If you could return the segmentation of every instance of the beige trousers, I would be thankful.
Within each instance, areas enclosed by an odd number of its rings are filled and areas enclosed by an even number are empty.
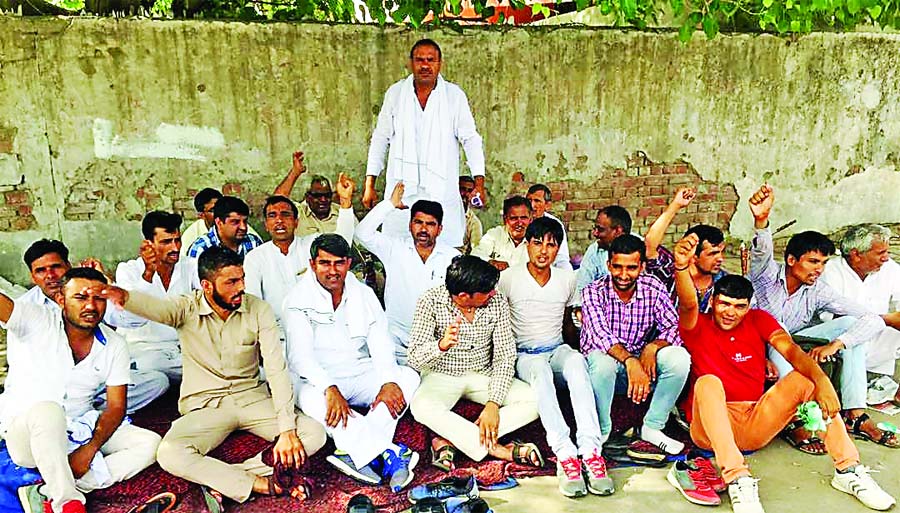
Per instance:
[[[245,430],[269,441],[274,441],[280,433],[272,400],[268,398],[249,405],[237,406],[231,397],[224,397],[218,407],[207,407],[187,413],[174,422],[160,444],[157,456],[160,466],[169,473],[195,483],[207,486],[238,502],[244,502],[249,498],[256,477],[270,474],[273,469],[262,464],[260,454],[240,464],[232,465],[206,455],[225,440],[228,435],[237,430]],[[307,456],[311,456],[325,444],[326,436],[323,426],[306,415],[298,414],[296,432],[305,449]]]
[[[420,385],[410,405],[411,411],[416,420],[425,425],[441,437],[445,438],[474,461],[480,461],[488,454],[487,449],[480,444],[478,426],[464,418],[452,412],[451,408],[462,398],[481,404],[488,402],[490,377],[474,372],[459,376],[454,376],[438,373],[423,374]],[[500,419],[498,433],[501,437],[537,419],[538,415],[536,395],[527,383],[514,378],[499,412]]]

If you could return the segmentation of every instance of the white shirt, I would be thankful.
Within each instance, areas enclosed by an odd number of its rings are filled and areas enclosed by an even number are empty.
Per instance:
[[[107,386],[126,385],[130,383],[129,356],[124,339],[108,326],[99,324],[90,352],[81,362],[75,363],[65,330],[60,308],[38,305],[17,299],[9,321],[1,325],[8,330],[8,354],[9,372],[5,381],[5,391],[0,397],[0,432],[4,432],[15,417],[25,412],[37,402],[52,401],[63,406],[68,419],[78,418],[90,410],[98,389]]]
[[[513,333],[519,350],[552,347],[563,343],[562,329],[565,310],[567,306],[575,306],[578,302],[576,291],[576,276],[574,271],[560,268],[551,268],[550,280],[542,287],[529,272],[526,264],[521,264],[507,268],[501,274],[497,288],[509,301]]]
[[[384,296],[390,332],[396,339],[398,355],[405,357],[408,340],[417,301],[425,291],[444,282],[447,268],[459,251],[443,244],[443,232],[438,238],[432,252],[424,263],[419,255],[411,238],[399,238],[389,236],[377,231],[387,215],[395,210],[390,200],[383,200],[360,222],[356,232],[356,237],[359,242],[382,261],[386,272],[386,280]]]
[[[301,275],[307,270],[310,257],[310,248],[319,232],[301,237],[296,237],[289,247],[286,255],[271,241],[264,243],[246,255],[244,261],[245,282],[246,292],[261,298],[271,305],[280,326],[284,299],[290,290],[299,280]],[[352,245],[354,229],[356,219],[352,208],[339,210],[336,226],[336,232]]]
[[[394,354],[394,344],[387,332],[387,320],[379,302],[373,291],[348,272],[343,294],[337,309],[333,308],[331,294],[320,285],[314,273],[305,274],[289,293],[284,303],[284,319],[287,337],[286,347],[288,367],[296,387],[302,379],[323,390],[341,380],[352,379],[374,369],[385,383],[396,381],[399,370]]]
[[[116,270],[116,284],[126,290],[142,292],[160,298],[174,298],[200,288],[196,259],[183,257],[175,264],[168,291],[164,286],[158,273],[154,273],[151,283],[142,279],[145,268],[144,261],[140,258],[120,263]],[[178,341],[178,336],[176,330],[170,326],[150,321],[140,328],[120,328],[120,332],[129,343],[149,342]],[[108,308],[116,308],[110,304]]]
[[[123,328],[137,328],[145,325],[149,321],[108,303],[103,322],[110,326],[120,329]],[[47,306],[54,308],[61,311],[60,306],[54,301],[46,296],[39,287],[35,286],[15,300],[33,304]]]
[[[860,279],[858,275],[842,257],[834,257],[827,262],[821,279],[840,294],[863,305],[872,313],[879,315],[883,315],[889,312],[891,297],[895,300],[900,300],[900,264],[891,259],[884,263],[879,270],[866,276],[864,280]]]
[[[486,261],[493,260],[507,262],[510,267],[529,263],[527,248],[527,243],[524,238],[517,246],[510,236],[505,225],[499,225],[487,231],[477,246],[470,253]],[[567,269],[571,270],[571,265],[568,260],[563,259],[560,251],[552,265],[556,268]]]
[[[559,246],[559,250],[557,258],[554,264],[556,267],[565,269],[574,270],[571,264],[570,254],[567,239],[567,230],[565,224],[558,218],[549,212],[545,212],[543,216],[552,219],[558,222],[563,227],[563,240]]]

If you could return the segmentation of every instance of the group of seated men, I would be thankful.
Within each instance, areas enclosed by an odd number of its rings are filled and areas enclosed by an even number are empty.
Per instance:
[[[674,464],[667,479],[692,502],[719,503],[712,489],[726,486],[737,513],[762,512],[756,483],[740,451],[760,449],[781,432],[802,451],[833,456],[835,468],[832,486],[881,511],[896,502],[871,477],[849,437],[865,438],[893,448],[900,444],[892,432],[879,429],[864,412],[868,370],[892,375],[898,346],[898,314],[888,312],[891,295],[900,298],[898,266],[886,256],[891,232],[875,225],[854,226],[843,239],[841,257],[825,262],[836,249],[824,234],[804,231],[790,238],[782,265],[775,262],[768,220],[775,192],[764,185],[749,200],[756,227],[749,279],[723,271],[725,240],[719,228],[694,226],[669,250],[659,244],[676,213],[693,201],[694,191],[683,188],[643,238],[632,234],[629,212],[615,205],[599,210],[594,237],[577,273],[570,266],[564,225],[550,214],[551,192],[541,184],[503,201],[503,224],[481,235],[480,222],[468,222],[463,249],[441,245],[443,208],[427,199],[404,206],[402,182],[358,223],[351,207],[356,183],[341,173],[332,192],[329,180],[316,175],[300,209],[288,197],[304,169],[298,152],[291,171],[262,208],[269,243],[249,232],[249,207],[240,199],[204,189],[195,200],[203,228],[184,254],[180,215],[158,211],[144,215],[139,258],[119,264],[113,284],[95,259],[73,268],[64,244],[44,239],[31,245],[24,258],[36,287],[15,301],[0,294],[0,322],[8,332],[9,375],[0,402],[0,426],[13,462],[40,470],[44,482],[19,489],[25,511],[84,512],[85,493],[131,477],[157,460],[167,472],[199,484],[210,512],[221,512],[225,498],[244,503],[253,493],[309,497],[312,488],[302,478],[283,488],[259,455],[233,466],[207,455],[235,430],[246,430],[274,443],[273,464],[297,469],[332,436],[336,449],[326,460],[358,481],[401,489],[411,481],[420,455],[393,439],[397,421],[406,411],[436,434],[431,446],[431,464],[452,471],[458,450],[477,462],[489,456],[541,468],[546,461],[534,442],[500,443],[502,437],[539,418],[555,457],[560,493],[569,497],[615,493],[601,450],[612,432],[611,407],[616,393],[649,405],[637,436],[663,453],[681,454],[684,444],[662,432],[677,405],[686,415],[693,444],[713,451],[722,472],[703,459]],[[180,382],[179,417],[163,437],[129,424],[124,417],[164,393],[170,382]],[[350,272],[353,240],[381,259],[385,269],[384,310],[375,293]],[[799,404],[817,401],[828,423],[822,441],[793,420]],[[378,230],[387,215],[409,209],[409,238],[391,237]],[[572,436],[557,399],[557,387],[567,387],[577,432]],[[840,397],[819,364],[841,355]],[[484,405],[474,423],[451,410],[460,398]],[[805,353],[794,341],[792,333],[823,342]],[[459,180],[463,199],[473,191],[469,179]],[[766,376],[780,378],[766,390]]]

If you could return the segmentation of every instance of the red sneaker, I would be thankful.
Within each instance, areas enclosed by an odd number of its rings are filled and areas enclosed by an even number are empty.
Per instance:
[[[690,461],[701,473],[700,478],[705,481],[708,486],[718,493],[722,493],[727,490],[728,486],[725,482],[718,467],[710,460],[706,458],[698,457]]]
[[[86,513],[86,511],[84,503],[75,500],[71,500],[62,505],[62,513]]]
[[[689,502],[700,505],[711,506],[719,505],[722,502],[718,495],[713,489],[709,487],[703,479],[702,472],[688,462],[676,461],[667,474],[667,481],[681,493]]]

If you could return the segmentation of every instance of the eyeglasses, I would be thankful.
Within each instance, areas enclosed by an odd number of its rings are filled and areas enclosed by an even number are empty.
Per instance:
[[[307,192],[306,194],[311,197],[320,200],[332,197],[333,196],[333,192]]]

